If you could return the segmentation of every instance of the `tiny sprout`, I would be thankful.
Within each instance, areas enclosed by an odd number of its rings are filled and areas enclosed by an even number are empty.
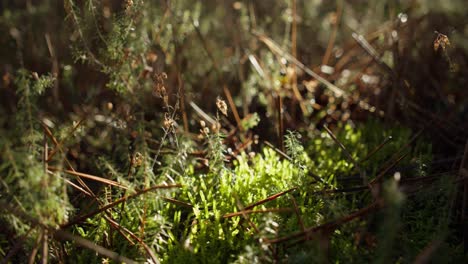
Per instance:
[[[437,34],[436,40],[435,38],[433,45],[434,51],[438,51],[439,48],[442,48],[443,51],[445,51],[446,47],[451,45],[450,44],[449,38],[445,35],[437,31],[434,32]]]
[[[219,98],[217,98],[217,100],[216,104],[218,109],[226,116],[227,116],[227,105],[225,101]]]

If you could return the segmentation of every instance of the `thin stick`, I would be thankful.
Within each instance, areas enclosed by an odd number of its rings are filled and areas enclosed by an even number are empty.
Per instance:
[[[243,206],[239,200],[237,196],[236,198],[237,202],[237,206],[239,210],[239,211],[244,219],[245,220],[246,220],[252,229],[258,234],[260,234],[260,231],[256,225],[252,222],[248,216],[247,212],[246,214],[247,209],[243,207]]]
[[[267,141],[264,141],[265,144],[271,148],[276,152],[282,156],[284,158],[291,162],[293,162],[293,159],[290,157],[285,153],[279,149],[277,148],[271,143]]]
[[[132,232],[126,228],[117,223],[116,221],[111,219],[107,219],[109,222],[117,227],[119,231],[123,231],[130,235],[130,237],[131,237],[136,240],[141,244],[147,253],[150,258],[152,259],[153,263],[158,263],[158,259],[151,248],[139,237],[137,236]],[[124,237],[126,238],[125,234]]]
[[[389,170],[395,166],[409,154],[410,153],[406,153],[404,154],[394,161],[380,173],[379,174],[379,175],[370,182],[369,181],[369,185],[372,185],[379,181]]]
[[[272,209],[256,210],[245,210],[237,212],[231,213],[230,213],[223,215],[223,218],[230,218],[238,216],[241,216],[245,214],[255,214],[260,213],[279,212],[289,212],[294,211],[290,208],[270,208]]]
[[[291,40],[291,53],[293,57],[297,58],[297,6],[297,2],[296,0],[292,0],[292,17]],[[293,93],[299,103],[301,109],[303,113],[306,117],[309,113],[309,112],[307,108],[304,104],[304,100],[298,88],[297,83],[297,74],[296,67],[298,66],[294,66],[291,80]]]
[[[184,126],[184,130],[187,134],[189,131],[188,119],[185,107],[185,88],[184,83],[181,76],[180,71],[178,74],[179,89],[180,99],[180,110],[182,114],[182,117]]]
[[[388,143],[393,139],[391,138],[393,137],[389,136],[380,144],[375,148],[365,157],[358,162],[361,164],[366,161],[381,149]]]
[[[36,257],[39,249],[40,243],[42,236],[43,230],[41,230],[41,234],[38,235],[35,242],[33,250],[32,249],[30,256],[29,254],[28,264],[34,264],[35,260]]]
[[[339,25],[341,21],[342,12],[343,8],[343,1],[338,1],[337,6],[336,16],[336,20],[331,34],[329,40],[325,54],[322,60],[322,65],[327,65],[329,61],[334,45]]]
[[[261,200],[245,207],[244,209],[247,210],[251,209],[257,206],[267,202],[270,201],[274,200],[279,197],[293,191],[297,189],[298,188],[291,188],[291,189],[281,192],[278,193]]]
[[[47,135],[45,131],[44,130],[43,141],[43,168],[45,173],[47,173],[48,169],[48,150],[47,139]]]
[[[47,135],[52,141],[54,144],[56,148],[55,147],[56,152],[57,150],[65,154],[62,148],[61,147],[62,142],[58,142],[48,127],[43,123],[42,124],[43,128]],[[95,196],[93,192],[92,191],[80,177],[77,177],[77,180],[80,185],[99,202],[100,202]],[[73,171],[75,171],[72,165],[68,159],[65,155],[64,159],[68,167]],[[50,154],[48,154],[48,160],[49,162],[53,155],[53,152]],[[78,123],[78,124],[74,126],[73,130],[77,128],[84,118]]]
[[[124,189],[128,189],[128,187],[121,184],[117,182],[100,177],[84,173],[74,171],[70,170],[63,170],[63,172],[82,178],[84,178],[99,182],[109,185],[115,186]],[[59,169],[51,166],[48,168],[52,171],[59,171]]]
[[[224,85],[223,88],[224,92],[229,104],[232,111],[237,124],[237,127],[241,130],[243,130],[243,128],[241,124],[241,120],[238,112],[233,100],[231,93],[226,85]]]
[[[49,230],[45,229],[42,235],[42,264],[47,264],[48,262],[48,231]]]

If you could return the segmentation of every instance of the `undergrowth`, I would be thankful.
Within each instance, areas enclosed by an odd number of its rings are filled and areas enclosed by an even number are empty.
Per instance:
[[[462,0],[443,5],[442,1],[397,2],[325,1],[223,1],[96,1],[4,1],[0,3],[0,57],[2,80],[0,103],[0,255],[6,263],[75,263],[329,263],[423,263],[430,258],[433,262],[462,263],[467,260],[462,243],[465,238],[460,233],[464,210],[458,168],[465,157],[459,147],[467,138],[461,122],[466,115],[465,70],[466,25],[460,23]],[[421,68],[415,75],[407,69]],[[438,26],[434,43],[432,32]]]

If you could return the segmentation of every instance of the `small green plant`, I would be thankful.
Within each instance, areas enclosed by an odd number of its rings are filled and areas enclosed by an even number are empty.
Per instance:
[[[466,263],[458,221],[461,195],[455,170],[467,133],[462,129],[466,110],[465,76],[466,36],[462,1],[419,1],[401,2],[383,1],[271,1],[102,1],[46,0],[42,1],[2,1],[0,5],[0,221],[0,258],[6,263],[62,262],[117,263],[316,263],[419,262],[430,254],[435,262]]]

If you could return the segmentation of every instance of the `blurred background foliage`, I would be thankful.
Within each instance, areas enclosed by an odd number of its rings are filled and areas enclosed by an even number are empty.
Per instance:
[[[363,1],[359,0],[203,1],[84,0],[0,0],[0,95],[1,203],[7,212],[1,219],[0,256],[23,262],[39,257],[60,262],[68,257],[83,261],[104,261],[94,253],[75,251],[77,240],[60,243],[46,236],[58,227],[132,259],[179,263],[191,261],[252,263],[257,262],[351,261],[408,262],[424,257],[430,244],[454,254],[437,257],[456,263],[464,257],[461,247],[459,199],[461,194],[449,183],[460,164],[467,135],[468,11],[464,0]],[[382,182],[381,197],[389,206],[366,220],[347,223],[309,242],[273,247],[263,238],[273,239],[308,227],[322,224],[364,207],[373,201],[371,194],[358,192],[330,195],[325,192],[357,187],[364,171],[372,181],[398,153],[406,152],[401,163],[386,174],[402,173],[410,183],[401,191],[392,180]],[[221,216],[240,210],[247,205],[291,188],[298,188],[291,195],[296,207],[281,199],[261,209],[299,208],[301,213],[289,218],[270,213],[253,215],[251,221],[260,228],[247,227],[244,218],[226,220]],[[112,202],[156,185],[183,183],[182,189],[151,192],[72,225],[72,220]],[[99,175],[129,188],[121,189],[97,181],[75,179],[76,172]],[[351,158],[359,162],[359,168],[323,129],[329,126],[348,150]],[[390,136],[390,141],[372,157],[366,157]],[[46,250],[38,253],[41,244]]]

